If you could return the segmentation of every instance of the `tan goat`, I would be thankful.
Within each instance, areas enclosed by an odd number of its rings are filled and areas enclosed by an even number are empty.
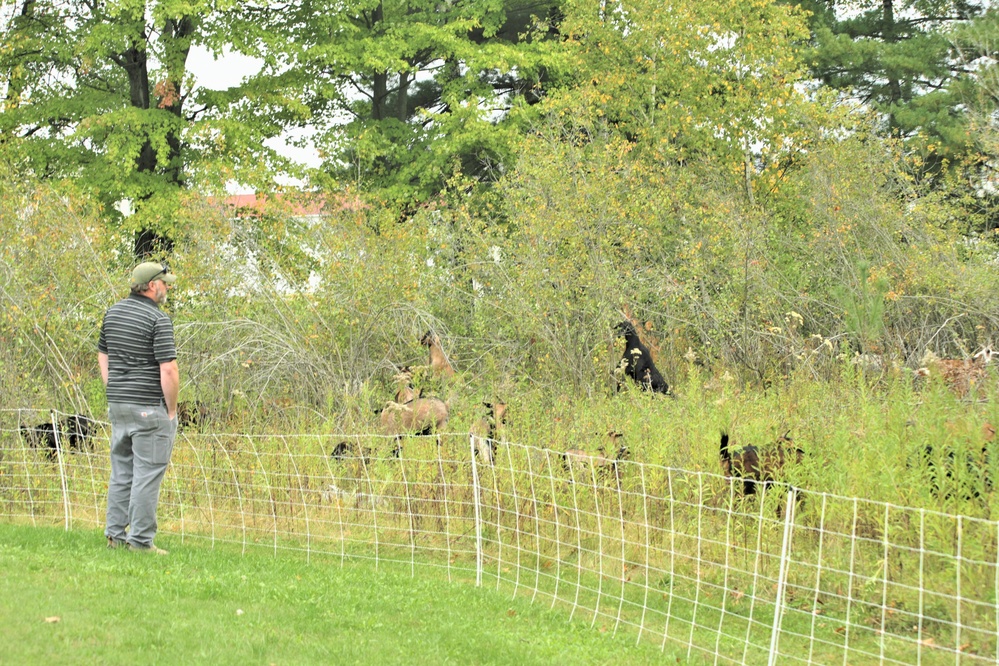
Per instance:
[[[400,404],[407,403],[412,401],[420,396],[420,391],[415,389],[412,385],[413,373],[412,369],[408,366],[404,366],[394,377],[399,386],[394,398],[395,402]]]
[[[940,377],[950,389],[962,399],[972,393],[978,393],[986,376],[988,364],[996,353],[992,350],[991,346],[987,346],[969,359],[938,358],[930,349],[925,353],[921,362],[922,367],[915,371],[916,377]]]
[[[408,434],[421,436],[440,433],[445,429],[449,416],[449,408],[445,402],[437,398],[416,398],[406,403],[398,403],[390,400],[380,412],[380,420],[382,427],[387,434],[395,436],[397,443],[395,452],[398,457],[400,450],[399,443],[404,435]],[[441,441],[439,435],[436,442],[440,445]]]
[[[501,402],[491,403],[484,402],[483,404],[487,409],[487,414],[474,422],[470,430],[470,435],[474,438],[475,452],[485,463],[491,465],[495,464],[497,449],[497,439],[505,422],[507,405]]]
[[[431,331],[429,329],[420,340],[421,345],[428,347],[429,353],[429,364],[434,374],[440,375],[449,378],[453,377],[455,372],[441,346],[438,336]]]
[[[580,473],[588,474],[588,469],[591,465],[597,477],[603,480],[610,471],[614,473],[615,477],[619,477],[618,461],[627,460],[630,456],[630,450],[621,442],[622,434],[612,430],[606,433],[615,449],[614,457],[608,456],[605,446],[599,446],[596,454],[591,454],[581,449],[569,449],[561,454],[563,466],[573,477]]]

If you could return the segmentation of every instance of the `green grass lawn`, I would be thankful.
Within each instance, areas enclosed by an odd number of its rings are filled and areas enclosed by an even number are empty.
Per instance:
[[[0,634],[3,646],[0,663],[19,664],[186,664],[197,663],[224,664],[640,664],[685,661],[686,649],[668,646],[665,655],[655,644],[636,644],[633,633],[605,634],[583,622],[567,622],[567,613],[462,582],[450,583],[425,568],[412,578],[407,567],[382,567],[376,572],[371,562],[346,563],[314,556],[310,563],[295,553],[269,554],[253,551],[243,557],[237,548],[193,545],[166,538],[159,544],[172,552],[165,557],[106,550],[99,530],[65,532],[58,528],[0,525]]]

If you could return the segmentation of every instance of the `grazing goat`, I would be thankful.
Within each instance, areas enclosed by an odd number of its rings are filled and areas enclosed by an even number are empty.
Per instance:
[[[386,433],[395,436],[397,444],[394,455],[399,456],[401,450],[400,440],[405,434],[422,435],[427,435],[439,433],[445,428],[449,417],[449,408],[445,402],[437,398],[424,398],[420,397],[406,403],[400,403],[389,401],[380,412],[380,422]],[[436,443],[441,444],[439,434]]]
[[[507,404],[499,402],[494,403],[482,402],[488,413],[473,423],[469,435],[474,438],[475,453],[487,464],[494,465],[498,448],[497,439],[500,430],[505,423]]]
[[[73,414],[65,418],[61,424],[66,433],[69,444],[69,449],[78,451],[89,447],[88,441],[91,437],[97,425],[96,421],[86,416],[78,414]]]
[[[413,371],[409,366],[404,366],[394,377],[399,386],[394,398],[394,402],[402,404],[410,402],[420,396],[420,392],[412,387]]]
[[[421,345],[428,347],[429,353],[429,364],[434,374],[441,375],[447,378],[453,377],[455,373],[442,348],[438,336],[429,329],[423,336],[420,341]]]
[[[86,416],[78,414],[73,414],[54,424],[50,422],[45,422],[32,426],[21,425],[19,429],[22,437],[30,447],[44,449],[45,456],[55,461],[58,450],[80,451],[89,447],[88,442],[98,422]]]
[[[46,454],[50,459],[54,459],[58,448],[58,435],[52,422],[43,422],[34,426],[20,425],[20,433],[25,442],[31,447],[44,449]]]
[[[563,468],[572,475],[578,472],[585,472],[592,456],[586,451],[581,449],[573,448],[565,451],[560,454],[562,461]]]
[[[370,464],[372,452],[370,448],[361,446],[358,442],[342,441],[336,444],[330,456],[333,459],[343,462],[349,459],[359,459],[365,467]]]
[[[612,430],[607,433],[615,452],[614,458],[608,458],[604,446],[598,447],[599,455],[593,458],[593,464],[597,472],[598,477],[602,478],[606,477],[608,471],[612,471],[618,483],[620,480],[620,474],[619,461],[630,459],[630,449],[623,442],[623,433]]]
[[[596,454],[591,454],[581,449],[569,449],[561,454],[563,468],[574,477],[578,473],[585,473],[591,465],[596,476],[602,480],[609,472],[613,472],[615,477],[619,479],[619,471],[618,462],[630,458],[630,449],[619,440],[624,436],[615,431],[609,431],[607,434],[613,445],[617,447],[613,458],[607,456],[606,449],[603,445],[599,446]]]
[[[729,435],[724,430],[721,434],[720,449],[720,460],[724,476],[728,478],[730,483],[735,479],[741,479],[743,483],[743,495],[747,496],[755,493],[757,484],[762,484],[764,492],[772,485],[779,482],[785,467],[790,463],[801,463],[804,457],[804,451],[794,445],[793,441],[786,433],[777,439],[774,445],[761,450],[752,444],[734,452],[729,449]]]
[[[960,359],[940,358],[928,349],[921,360],[921,367],[914,372],[916,378],[924,378],[939,376],[950,389],[961,398],[981,388],[982,382],[986,377],[987,367],[997,353],[992,350],[991,346],[987,346],[969,359]]]
[[[923,450],[923,461],[929,473],[930,490],[934,497],[948,500],[955,495],[955,490],[962,491],[958,493],[961,499],[968,500],[980,498],[982,491],[988,492],[992,490],[992,481],[990,471],[990,444],[996,437],[996,427],[987,422],[982,425],[981,434],[983,443],[979,455],[975,455],[973,451],[965,450],[963,471],[956,464],[957,454],[955,448],[951,446],[945,448],[946,453],[940,463],[944,468],[945,481],[941,484],[937,478],[937,466],[938,462],[934,456],[934,447],[928,443]]]
[[[669,394],[669,386],[655,365],[649,350],[641,341],[635,328],[630,321],[625,320],[616,325],[616,330],[622,334],[626,342],[625,350],[621,362],[624,366],[624,372],[640,385],[643,390],[665,394]]]
[[[210,410],[207,404],[199,400],[194,401],[182,401],[177,404],[177,412],[178,426],[182,428],[191,427],[197,428],[205,424],[210,416]]]

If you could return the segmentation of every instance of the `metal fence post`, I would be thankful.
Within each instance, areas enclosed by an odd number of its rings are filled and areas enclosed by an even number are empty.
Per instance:
[[[62,443],[55,410],[50,410],[50,416],[59,470],[60,481],[63,500],[64,512],[64,529],[69,532],[71,525],[71,507],[68,494],[68,489],[62,447]]]
[[[785,591],[787,584],[788,568],[790,557],[790,551],[791,537],[794,521],[795,496],[797,491],[791,487],[787,494],[785,510],[785,516],[779,574],[776,593],[774,615],[769,651],[768,666],[774,666],[777,662],[777,658],[779,646],[779,634],[783,616]]]

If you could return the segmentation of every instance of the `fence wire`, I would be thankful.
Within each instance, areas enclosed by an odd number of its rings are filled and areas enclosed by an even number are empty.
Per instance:
[[[398,449],[394,439],[368,434],[331,436],[313,433],[262,435],[186,431],[180,432],[159,499],[160,533],[210,544],[223,542],[280,553],[289,550],[383,563],[444,570],[449,580],[489,586],[567,611],[569,617],[606,631],[631,631],[636,640],[683,647],[711,663],[894,664],[995,663],[999,657],[999,522],[822,493],[796,493],[777,486],[762,497],[742,498],[737,485],[718,475],[626,461],[611,466],[513,442],[494,442],[496,455],[475,455],[491,447],[461,434],[405,438]],[[109,424],[97,420],[89,437],[70,439],[65,414],[23,410],[0,412],[0,520],[87,529],[103,527],[107,489]]]

